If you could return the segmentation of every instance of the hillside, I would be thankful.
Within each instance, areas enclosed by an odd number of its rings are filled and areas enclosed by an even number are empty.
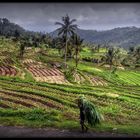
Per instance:
[[[15,34],[16,29],[20,34],[23,34],[25,31],[23,28],[18,25],[14,23],[11,23],[8,19],[4,18],[0,18],[0,35],[9,36],[14,36]]]
[[[109,43],[117,45],[124,48],[128,48],[131,46],[138,46],[140,43],[140,28],[134,27],[124,27],[122,28],[117,28],[110,30],[103,31],[89,30],[77,29],[76,32],[78,34],[83,38],[86,43],[95,43],[102,44]],[[4,18],[0,18],[0,35],[7,36],[15,36],[15,32],[18,31],[22,36],[22,34],[31,35],[35,35],[36,33],[37,32],[31,31],[25,30],[25,29],[18,25],[14,23],[11,23],[8,19]],[[56,30],[50,33],[49,32],[50,36],[55,37],[57,36],[57,32]]]
[[[5,37],[15,36],[16,32],[17,32],[21,35],[28,35],[26,36],[31,35],[35,35],[36,33],[40,33],[38,32],[30,31],[26,30],[17,24],[11,22],[6,18],[0,18],[0,36],[7,36]]]
[[[77,33],[86,41],[84,42],[91,43],[98,43],[100,44],[105,43],[109,43],[107,42],[112,43],[118,45],[122,47],[127,48],[130,46],[136,46],[140,44],[140,28],[134,27],[125,27],[123,28],[117,28],[110,30],[103,31],[89,30],[77,29],[76,32]],[[50,33],[51,36],[55,37],[57,36],[57,32],[55,29],[55,31]]]
[[[118,69],[116,74],[110,72],[110,70],[104,66],[100,66],[90,62],[81,61],[78,66],[77,75],[72,75],[71,79],[66,76],[66,71],[63,67],[51,66],[52,63],[56,64],[57,63],[62,64],[64,60],[61,57],[57,49],[47,48],[47,50],[41,50],[45,52],[41,54],[40,48],[26,48],[23,60],[17,57],[19,52],[17,44],[10,39],[5,38],[0,40],[1,44],[0,53],[0,114],[0,124],[4,126],[21,126],[43,128],[52,127],[50,128],[66,129],[76,131],[80,131],[79,116],[79,111],[76,100],[78,96],[82,94],[95,105],[104,117],[104,119],[101,124],[94,127],[89,127],[91,132],[109,132],[115,134],[119,133],[132,134],[140,134],[140,129],[139,125],[140,119],[140,101],[139,103],[140,95],[140,72],[126,67],[125,69]],[[68,60],[67,64],[69,68],[75,65],[74,60]],[[83,56],[89,56],[89,52],[81,52]],[[103,50],[97,54],[102,54]]]

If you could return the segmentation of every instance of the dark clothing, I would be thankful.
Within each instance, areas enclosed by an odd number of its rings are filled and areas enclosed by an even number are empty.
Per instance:
[[[84,121],[85,120],[85,116],[83,111],[84,111],[83,105],[81,108],[80,106],[80,120]]]
[[[88,129],[86,125],[84,124],[85,118],[84,109],[82,105],[80,108],[80,122],[82,130],[83,133],[84,131],[84,126],[86,128],[86,132],[87,132],[87,128]]]

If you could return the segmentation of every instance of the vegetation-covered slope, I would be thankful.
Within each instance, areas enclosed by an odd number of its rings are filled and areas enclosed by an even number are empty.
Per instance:
[[[128,49],[131,46],[138,46],[140,43],[140,29],[136,27],[125,27],[123,28],[117,28],[110,30],[103,31],[89,30],[77,29],[76,32],[80,37],[84,39],[84,42],[91,43],[102,44],[111,43]],[[3,35],[7,37],[11,36],[15,36],[17,32],[23,35],[35,36],[36,34],[36,32],[28,31],[24,29],[18,25],[10,22],[8,19],[4,18],[0,18],[0,35]],[[50,36],[56,37],[58,32],[56,30],[48,34],[50,34]]]
[[[46,48],[35,48],[33,47],[26,49],[22,60],[18,57],[20,49],[17,44],[10,39],[1,40],[0,57],[1,62],[0,67],[0,124],[5,125],[17,125],[35,127],[52,127],[74,129],[80,129],[79,122],[79,110],[76,101],[79,95],[83,94],[92,102],[93,102],[98,109],[104,116],[104,120],[101,125],[91,128],[96,131],[108,131],[112,132],[115,130],[112,128],[117,128],[115,131],[119,133],[128,133],[139,134],[140,130],[139,124],[140,120],[139,115],[140,117],[140,102],[139,104],[140,96],[140,74],[138,70],[127,67],[123,70],[119,69],[114,73],[111,72],[109,68],[90,62],[86,62],[81,59],[77,69],[77,76],[74,75],[73,71],[70,71],[75,64],[73,58],[67,60],[68,70],[67,72],[63,65],[59,67],[58,63],[59,65],[63,64],[63,59],[60,55],[58,49]],[[35,76],[41,77],[45,72],[44,77],[48,78],[47,72],[51,78],[55,77],[57,72],[53,69],[57,69],[63,74],[65,79],[68,83],[58,84],[60,83],[55,82],[51,84],[50,82],[37,82]],[[36,68],[36,73],[29,71],[24,63],[28,59],[32,59],[34,65],[36,65],[35,61],[36,62],[43,66]],[[91,53],[87,48],[80,52],[81,56],[86,57]],[[11,67],[17,71],[18,73],[14,75],[9,75],[14,73],[10,70],[8,72],[8,67]],[[98,53],[93,54],[93,57],[101,55],[105,50],[101,49]],[[12,59],[12,63],[5,63],[3,59]],[[44,72],[47,69],[52,70],[50,71]],[[60,82],[59,78],[57,81]]]
[[[128,49],[129,47],[134,45],[137,46],[140,44],[140,37],[139,39],[140,33],[140,29],[135,27],[126,27],[122,28],[117,28],[110,30],[103,31],[89,30],[78,29],[77,28],[76,33],[80,35],[80,37],[84,39],[85,42],[89,43],[104,44],[108,43],[117,45],[118,46],[123,47]],[[55,37],[57,36],[57,31],[53,31],[55,32],[52,32],[49,34]]]

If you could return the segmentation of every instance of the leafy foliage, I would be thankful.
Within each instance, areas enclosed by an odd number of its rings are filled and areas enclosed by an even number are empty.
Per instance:
[[[94,104],[87,100],[86,99],[84,96],[80,96],[78,100],[79,105],[80,104],[83,104],[84,111],[86,119],[91,126],[95,126],[95,125],[100,123],[101,121],[101,116],[95,107]]]
[[[119,48],[110,47],[106,53],[102,58],[102,59],[104,62],[104,64],[109,64],[110,65],[110,69],[112,69],[112,65],[116,66],[120,64],[119,62],[121,58],[121,56]]]
[[[82,47],[83,39],[79,38],[81,37],[75,34],[74,33],[71,37],[71,41],[70,39],[72,45],[74,46],[74,51],[75,57],[76,69],[78,64],[79,58],[78,59],[79,55],[79,54],[82,49]]]
[[[136,46],[140,44],[140,28],[134,27],[125,27],[121,28],[117,28],[109,30],[104,31],[88,30],[84,30],[79,28],[75,30],[76,34],[77,34],[82,38],[84,39],[84,43],[95,44],[105,44],[106,46],[106,43],[112,45],[118,45],[126,49],[127,49],[131,46]],[[58,36],[57,35],[57,30],[54,31],[49,34],[54,37]]]
[[[74,34],[74,31],[77,27],[77,25],[72,23],[76,21],[76,19],[74,19],[70,20],[70,18],[67,14],[65,17],[62,17],[62,22],[64,23],[57,22],[54,24],[62,26],[56,30],[58,30],[58,36],[62,35],[62,36],[65,40],[65,58],[64,63],[65,61],[65,68],[66,66],[67,52],[68,35]]]

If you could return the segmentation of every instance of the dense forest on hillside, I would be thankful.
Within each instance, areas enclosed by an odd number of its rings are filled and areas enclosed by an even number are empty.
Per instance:
[[[113,44],[119,47],[122,47],[127,49],[131,46],[139,46],[140,44],[140,29],[136,27],[123,27],[121,28],[117,28],[110,30],[103,31],[89,30],[77,29],[77,31],[76,32],[81,36],[79,37],[84,38],[84,39],[86,43],[105,44]],[[54,36],[55,38],[57,34],[57,31],[53,31],[55,32],[51,32],[50,35]]]
[[[136,27],[123,27],[121,28],[117,28],[110,30],[103,31],[89,30],[85,30],[78,28],[76,29],[76,33],[79,34],[80,37],[84,39],[84,42],[92,44],[92,43],[99,44],[113,44],[117,46],[118,47],[122,47],[127,49],[130,47],[135,46],[139,46],[140,44],[140,29]],[[18,25],[10,22],[9,20],[5,18],[1,18],[0,21],[0,35],[9,36],[15,36],[15,31],[17,31],[21,34],[25,34],[29,36],[33,36],[36,34],[43,34],[45,33],[38,32],[28,31],[24,29]],[[58,32],[56,31],[52,31],[54,32],[48,33],[49,36],[56,37]]]

